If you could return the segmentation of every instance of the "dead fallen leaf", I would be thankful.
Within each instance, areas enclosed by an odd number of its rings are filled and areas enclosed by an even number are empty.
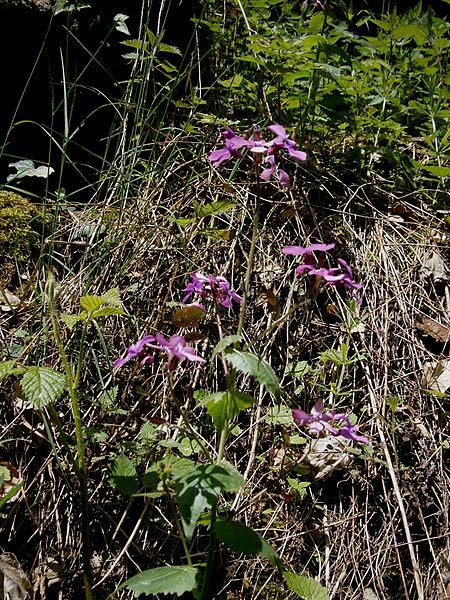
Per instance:
[[[421,320],[416,323],[416,327],[435,339],[436,341],[444,343],[450,341],[450,328],[441,324],[433,319],[423,316],[419,319]]]
[[[11,312],[13,309],[18,307],[21,303],[20,298],[15,295],[5,288],[6,289],[0,289],[0,310],[4,312]]]
[[[11,600],[27,600],[32,598],[32,588],[28,578],[24,572],[14,554],[10,553],[4,553],[0,555],[0,575],[3,582],[3,598]]]
[[[422,270],[423,274],[426,278],[430,278],[436,283],[443,283],[448,281],[448,270],[445,262],[441,256],[433,250],[423,263]]]
[[[433,362],[428,362],[424,364],[422,378],[422,384],[424,388],[442,393],[445,393],[448,388],[450,388],[450,359],[444,360]]]

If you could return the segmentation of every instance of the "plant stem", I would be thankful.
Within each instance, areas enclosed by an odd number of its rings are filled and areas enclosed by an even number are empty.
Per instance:
[[[47,278],[46,289],[47,302],[55,340],[63,365],[70,397],[71,408],[75,426],[77,457],[75,469],[79,484],[81,505],[81,530],[82,542],[83,576],[86,600],[93,600],[92,581],[92,572],[90,560],[89,511],[85,455],[85,447],[82,422],[77,387],[77,381],[73,374],[62,340],[57,315],[56,305],[55,282],[53,274],[49,271]]]
[[[243,297],[241,305],[237,331],[237,335],[241,335],[244,327],[247,302],[250,291],[250,287],[257,241],[259,233],[259,220],[261,200],[261,188],[258,170],[258,164],[255,164],[256,186],[256,199],[255,212],[253,216],[253,222],[252,233],[244,285]],[[201,593],[200,600],[209,600],[209,594],[214,563],[214,558],[216,543],[215,525],[217,517],[217,500],[211,508],[211,515],[209,529],[209,540],[207,560]],[[226,444],[229,432],[228,405],[227,406],[227,417],[224,422],[220,438],[216,460],[216,464],[221,463],[225,455]],[[236,376],[236,369],[232,368],[228,377],[228,391],[232,392],[234,388]]]

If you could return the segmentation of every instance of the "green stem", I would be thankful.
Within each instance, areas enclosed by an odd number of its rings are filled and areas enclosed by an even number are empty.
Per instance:
[[[79,484],[81,505],[81,524],[83,567],[83,576],[86,600],[93,600],[92,581],[92,572],[90,560],[89,511],[85,457],[85,447],[82,422],[76,382],[62,340],[57,316],[56,305],[55,282],[53,274],[49,272],[47,277],[46,292],[50,317],[55,340],[61,359],[65,374],[70,397],[71,408],[75,426],[77,457],[75,469]]]

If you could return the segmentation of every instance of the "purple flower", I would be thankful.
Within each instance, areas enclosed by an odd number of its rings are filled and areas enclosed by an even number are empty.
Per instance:
[[[311,434],[316,436],[329,434],[336,437],[341,437],[365,444],[369,444],[369,439],[357,433],[358,429],[358,425],[352,425],[348,416],[344,413],[337,413],[334,411],[323,412],[323,401],[318,401],[313,407],[310,414],[300,409],[292,409],[293,418],[298,422],[301,427],[308,427]],[[341,427],[338,426],[343,423]]]
[[[154,355],[143,355],[147,347],[160,351],[164,351],[168,353],[168,370],[173,371],[181,360],[187,359],[196,362],[205,362],[205,359],[197,355],[194,349],[188,346],[186,341],[182,336],[174,335],[170,339],[166,339],[160,332],[154,336],[150,335],[143,338],[128,348],[126,356],[122,359],[118,359],[113,363],[113,368],[116,369],[122,366],[134,358],[140,358],[140,364],[154,363]]]
[[[298,256],[300,255],[311,254],[316,251],[327,252],[335,247],[335,244],[330,244],[316,243],[307,247],[295,246],[288,246],[283,248],[282,251],[285,254],[293,255]]]
[[[139,340],[133,345],[128,348],[125,357],[123,358],[116,359],[113,364],[113,368],[116,369],[122,366],[127,363],[134,358],[139,357],[144,351],[146,346],[154,342],[156,338],[152,335],[148,335]],[[153,362],[153,356],[147,356],[140,362]]]
[[[261,172],[261,179],[267,181],[276,173],[279,180],[282,186],[289,188],[291,184],[289,175],[283,170],[277,167],[277,158],[279,151],[286,150],[290,156],[302,161],[306,160],[307,156],[305,152],[297,150],[295,142],[289,139],[285,129],[280,125],[274,124],[268,127],[277,137],[267,142],[262,138],[258,127],[254,126],[252,137],[249,139],[237,135],[232,129],[228,128],[222,133],[225,140],[225,146],[221,149],[213,151],[208,157],[214,166],[219,166],[233,157],[240,159],[244,158],[241,152],[243,148],[247,147],[253,156],[253,164],[256,166],[261,163],[263,154],[268,154],[266,161],[270,165]]]
[[[305,161],[308,155],[304,152],[296,149],[296,143],[288,138],[288,136],[284,128],[281,125],[275,124],[268,127],[277,137],[267,144],[270,146],[270,153],[274,153],[280,149],[284,149],[288,151],[289,155],[301,161]]]
[[[174,335],[167,339],[160,333],[156,333],[156,344],[149,344],[149,347],[167,352],[168,356],[168,371],[173,371],[181,361],[187,359],[194,362],[205,362],[204,358],[198,356],[193,348],[189,347],[184,337],[178,335]]]
[[[288,246],[281,249],[284,254],[298,256],[304,256],[304,262],[295,268],[295,273],[299,276],[307,275],[316,278],[316,286],[322,279],[333,286],[343,286],[351,290],[356,301],[360,303],[361,301],[356,292],[362,289],[362,285],[354,281],[352,270],[346,261],[340,258],[337,260],[339,267],[325,268],[324,263],[325,253],[334,248],[334,244],[328,244],[316,243],[307,247],[297,246]],[[314,252],[319,253],[315,260]]]
[[[280,182],[284,187],[289,188],[291,187],[290,177],[284,170],[277,168],[275,157],[274,155],[270,155],[266,158],[265,162],[269,163],[270,166],[262,171],[260,177],[263,180],[268,181],[276,172]]]
[[[243,299],[232,289],[230,284],[227,279],[221,276],[205,275],[200,272],[195,272],[191,274],[191,281],[182,291],[187,292],[183,298],[183,302],[187,301],[193,293],[199,294],[202,299],[210,295],[221,305],[227,308],[232,307],[232,300],[239,304]]]

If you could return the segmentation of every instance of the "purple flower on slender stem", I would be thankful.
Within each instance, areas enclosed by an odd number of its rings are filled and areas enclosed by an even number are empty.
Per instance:
[[[268,127],[277,137],[268,143],[268,145],[270,148],[269,152],[274,153],[280,149],[284,149],[288,151],[289,155],[301,161],[305,161],[308,155],[304,152],[296,149],[296,143],[292,140],[289,139],[287,134],[284,128],[281,125],[275,124]]]
[[[243,298],[235,292],[226,278],[220,276],[206,275],[200,272],[191,273],[191,281],[182,291],[186,292],[182,302],[186,302],[192,294],[197,293],[203,299],[209,295],[219,304],[227,308],[232,308],[232,301],[240,304]]]
[[[161,333],[156,333],[155,337],[152,335],[146,336],[128,348],[126,356],[122,359],[118,359],[113,363],[113,368],[116,369],[122,366],[134,358],[140,358],[140,364],[154,363],[154,356],[145,354],[146,348],[151,348],[155,350],[168,352],[168,370],[173,371],[182,360],[186,359],[196,362],[205,362],[205,359],[197,355],[194,349],[188,346],[186,341],[182,336],[174,335],[170,339],[166,339]]]
[[[265,160],[269,166],[262,171],[260,176],[262,180],[267,181],[276,173],[280,182],[284,187],[289,188],[291,184],[289,175],[277,166],[277,159],[278,155],[281,150],[286,150],[291,157],[301,161],[305,161],[307,157],[306,153],[297,149],[296,144],[293,140],[290,140],[285,130],[281,125],[273,124],[267,128],[277,136],[270,141],[265,141],[261,136],[259,128],[255,125],[252,135],[250,139],[236,135],[232,129],[228,128],[222,133],[225,140],[225,146],[221,149],[211,152],[208,158],[215,166],[219,166],[223,163],[234,157],[242,160],[244,157],[241,150],[246,147],[253,156],[253,165],[256,166],[263,161],[263,156],[266,155]]]
[[[318,401],[313,407],[310,414],[300,409],[292,409],[293,418],[298,422],[301,427],[307,427],[312,435],[316,436],[329,434],[336,437],[340,437],[365,444],[369,444],[369,440],[364,436],[358,434],[358,425],[352,425],[348,416],[344,413],[338,413],[334,411],[323,412],[323,401]]]
[[[134,358],[141,356],[144,352],[146,347],[150,344],[156,340],[155,336],[149,335],[139,340],[128,348],[125,357],[123,358],[116,359],[113,364],[113,368],[116,369],[122,366],[127,363]],[[147,356],[140,362],[153,362],[153,356]]]
[[[186,359],[195,362],[205,362],[205,359],[197,355],[194,349],[188,346],[184,337],[178,335],[174,335],[167,339],[161,333],[157,333],[155,337],[156,344],[149,344],[149,347],[159,350],[167,352],[168,356],[168,371],[173,371],[181,361]]]
[[[361,290],[363,286],[353,280],[353,273],[347,262],[343,259],[339,258],[337,261],[340,266],[329,268],[324,267],[325,253],[334,248],[334,244],[328,244],[316,243],[307,247],[297,246],[287,246],[282,249],[283,254],[298,256],[304,256],[304,262],[296,267],[295,273],[300,276],[306,275],[316,278],[315,287],[319,284],[322,279],[332,286],[343,286],[351,290],[356,301],[360,303],[361,301],[356,292]],[[319,253],[315,259],[314,252]]]

